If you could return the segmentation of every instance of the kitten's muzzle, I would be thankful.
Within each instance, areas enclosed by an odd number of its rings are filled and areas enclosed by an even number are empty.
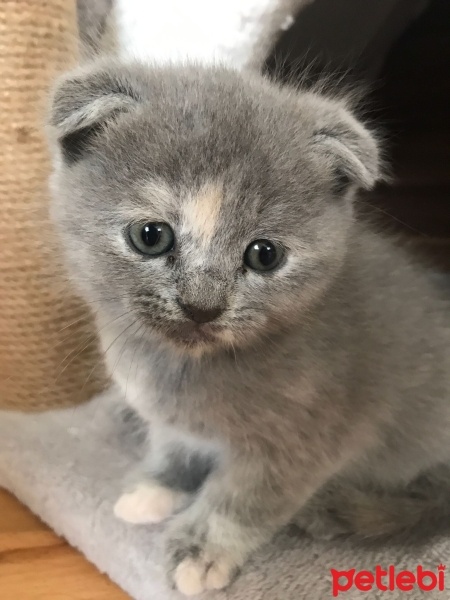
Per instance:
[[[224,313],[225,307],[223,306],[215,306],[207,308],[202,307],[197,305],[184,303],[179,299],[177,299],[177,302],[180,307],[185,315],[191,320],[195,322],[200,324],[209,323],[215,320]]]
[[[184,346],[189,346],[194,347],[200,344],[206,344],[215,343],[217,340],[217,334],[220,333],[221,329],[213,324],[203,323],[202,324],[191,321],[184,321],[186,322],[177,323],[177,325],[167,330],[165,333],[171,340]]]

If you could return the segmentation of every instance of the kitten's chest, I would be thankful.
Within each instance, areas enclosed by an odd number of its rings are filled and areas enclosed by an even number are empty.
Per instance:
[[[219,354],[197,359],[170,352],[151,342],[145,345],[129,343],[124,349],[113,351],[113,347],[107,351],[107,362],[113,377],[121,387],[128,401],[144,419],[150,422],[159,420],[183,430],[205,437],[228,438],[241,432],[244,437],[248,435],[248,431],[256,423],[272,423],[286,421],[293,423],[298,419],[297,396],[304,386],[300,385],[298,369],[282,368],[283,360],[269,360],[269,355],[256,357]]]
[[[189,358],[167,355],[152,348],[135,349],[131,343],[119,356],[114,352],[107,352],[107,364],[112,375],[123,391],[128,402],[147,420],[161,419],[167,423],[198,432],[202,432],[211,427],[216,420],[219,411],[225,418],[225,412],[233,410],[227,400],[229,384],[233,375],[225,366],[212,363],[202,364]]]

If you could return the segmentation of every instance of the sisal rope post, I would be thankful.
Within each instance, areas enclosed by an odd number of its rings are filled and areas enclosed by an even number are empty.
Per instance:
[[[52,252],[57,245],[48,216],[49,195],[47,182],[50,168],[49,154],[43,128],[47,95],[56,75],[76,63],[78,51],[75,0],[1,0],[0,5],[0,316],[0,407],[21,410],[40,410],[84,402],[105,386],[104,368],[97,344],[92,316],[71,289],[70,283]]]

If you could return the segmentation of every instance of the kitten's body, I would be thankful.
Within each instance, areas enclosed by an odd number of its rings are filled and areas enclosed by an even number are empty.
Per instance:
[[[53,121],[61,141],[61,164],[55,175],[55,216],[67,238],[67,255],[76,281],[89,300],[98,304],[99,331],[108,365],[132,406],[151,424],[152,449],[140,470],[141,482],[120,499],[115,511],[132,522],[157,521],[182,508],[170,524],[168,536],[169,569],[179,589],[187,594],[225,586],[250,553],[295,517],[310,531],[320,531],[323,499],[326,494],[325,513],[333,507],[333,497],[354,506],[352,495],[375,489],[384,496],[401,494],[417,477],[440,468],[450,460],[450,409],[449,302],[405,252],[383,237],[373,234],[353,216],[352,199],[356,186],[371,187],[378,176],[378,152],[372,136],[348,113],[344,102],[281,90],[267,82],[222,70],[178,69],[157,70],[101,64],[92,71],[84,71],[63,83],[55,98]],[[171,223],[178,241],[171,258],[144,259],[134,255],[123,240],[126,224],[139,218]],[[270,238],[284,244],[287,255],[276,271],[262,275],[242,268],[242,254],[252,239]],[[188,324],[175,298],[209,309],[221,303],[223,314],[210,326]],[[390,531],[392,523],[365,527],[360,515],[357,526],[342,518],[335,531],[355,528],[373,534]],[[331,534],[333,526],[327,520],[323,527]]]

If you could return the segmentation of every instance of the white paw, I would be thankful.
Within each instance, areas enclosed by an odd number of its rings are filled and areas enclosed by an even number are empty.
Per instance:
[[[133,491],[124,494],[119,498],[114,507],[114,514],[119,518],[127,522],[135,524],[158,523],[169,517],[176,510],[178,501],[181,495],[180,493],[155,483],[149,482],[141,482]]]
[[[222,589],[228,585],[232,578],[233,570],[229,564],[225,561],[218,561],[210,562],[205,560],[186,558],[177,566],[174,576],[174,580],[178,591],[187,596],[193,596],[208,590],[218,590]]]

